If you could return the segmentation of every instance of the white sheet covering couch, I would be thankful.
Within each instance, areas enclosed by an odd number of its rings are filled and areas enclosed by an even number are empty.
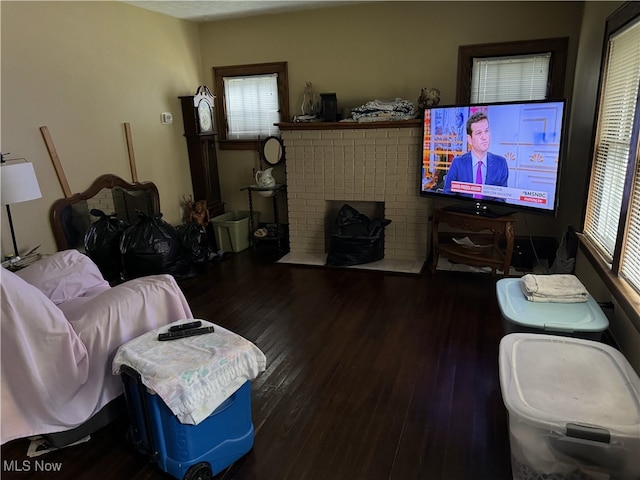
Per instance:
[[[78,430],[122,393],[121,379],[111,373],[111,364],[117,348],[124,343],[148,331],[181,319],[192,318],[192,313],[184,296],[173,278],[168,275],[157,275],[140,278],[112,287],[105,281],[96,265],[85,255],[75,250],[66,250],[47,257],[15,273],[2,269],[0,278],[1,290],[1,443],[22,437]]]

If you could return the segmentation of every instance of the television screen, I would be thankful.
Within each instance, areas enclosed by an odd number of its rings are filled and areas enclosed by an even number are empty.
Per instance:
[[[424,113],[423,126],[421,178],[421,195],[473,201],[478,209],[485,203],[556,214],[564,126],[565,100],[546,100],[472,105],[438,106],[427,108]]]

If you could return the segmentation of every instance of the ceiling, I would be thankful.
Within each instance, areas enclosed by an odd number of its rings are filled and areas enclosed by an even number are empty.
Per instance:
[[[205,22],[231,18],[313,9],[357,3],[362,0],[349,1],[333,0],[208,0],[201,1],[191,0],[157,0],[153,1],[141,0],[122,0],[126,3],[173,17],[198,22]]]

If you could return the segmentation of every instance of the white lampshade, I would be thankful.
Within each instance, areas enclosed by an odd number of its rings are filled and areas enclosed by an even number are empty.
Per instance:
[[[24,161],[8,161],[1,164],[0,174],[1,184],[1,188],[0,192],[2,205],[5,205],[23,202],[36,199],[43,197],[42,196],[32,163]]]

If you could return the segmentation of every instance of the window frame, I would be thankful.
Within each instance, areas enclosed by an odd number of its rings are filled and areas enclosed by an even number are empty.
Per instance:
[[[224,77],[246,77],[254,75],[277,74],[277,83],[280,118],[281,122],[286,121],[289,117],[288,62],[272,62],[268,63],[213,67],[214,89],[216,93],[215,105],[218,142],[220,150],[258,150],[260,139],[248,139],[234,140],[228,139],[228,134],[226,118]]]
[[[466,104],[470,101],[472,78],[473,59],[487,57],[508,57],[551,52],[550,77],[547,88],[546,99],[559,99],[564,98],[564,87],[568,49],[569,37],[558,37],[560,38],[543,39],[507,42],[484,44],[460,46],[458,50],[458,61],[456,103],[461,104]]]
[[[599,248],[584,234],[579,235],[581,250],[594,269],[603,281],[624,312],[631,318],[635,318],[635,323],[640,329],[640,294],[620,276],[622,250],[626,241],[628,218],[631,213],[629,209],[633,186],[632,181],[636,158],[640,149],[640,101],[638,101],[633,125],[633,131],[630,148],[630,158],[625,183],[612,263],[608,262]],[[612,37],[640,17],[640,3],[634,2],[626,2],[608,17],[605,26],[604,38],[602,50],[600,72],[596,101],[595,121],[593,127],[590,150],[588,174],[586,182],[584,207],[582,213],[582,229],[584,229],[587,213],[587,204],[589,197],[596,144],[596,137],[599,126],[602,91],[608,59],[609,42]]]

